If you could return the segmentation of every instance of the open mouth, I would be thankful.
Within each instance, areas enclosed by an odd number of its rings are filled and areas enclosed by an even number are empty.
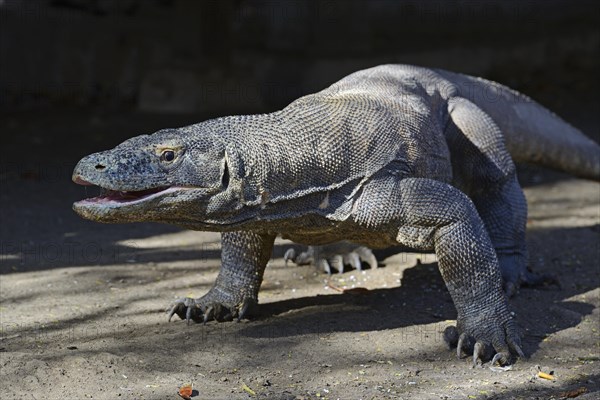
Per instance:
[[[82,200],[77,203],[134,203],[154,197],[160,193],[174,190],[174,188],[168,186],[166,187],[160,187],[137,191],[120,191],[99,187],[80,178],[76,178],[75,183],[86,186],[93,186],[100,189],[100,195]]]

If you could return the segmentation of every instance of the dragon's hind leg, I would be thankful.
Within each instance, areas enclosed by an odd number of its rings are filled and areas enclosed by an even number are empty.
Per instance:
[[[309,246],[306,251],[298,252],[293,248],[288,249],[285,253],[284,258],[285,262],[291,261],[298,265],[302,265],[313,264],[331,276],[332,271],[332,267],[339,273],[343,273],[346,265],[354,269],[359,271],[363,269],[363,263],[367,263],[372,268],[378,268],[377,260],[370,248],[345,241],[341,241],[327,245],[317,246]]]
[[[515,166],[505,146],[503,137],[496,123],[484,112],[468,100],[461,98],[454,98],[449,101],[449,111],[450,119],[445,132],[451,154],[453,170],[453,184],[469,195],[486,227],[498,257],[507,294],[513,295],[520,285],[535,286],[557,282],[552,276],[536,275],[528,270],[528,255],[525,235],[527,216],[527,204],[522,190],[517,179]]]

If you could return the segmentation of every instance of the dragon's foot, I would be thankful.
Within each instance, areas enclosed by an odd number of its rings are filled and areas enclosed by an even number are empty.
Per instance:
[[[291,261],[298,265],[314,264],[328,274],[332,274],[332,267],[340,273],[344,273],[344,266],[348,265],[359,271],[363,269],[362,262],[368,263],[371,268],[377,268],[378,264],[376,258],[370,249],[366,247],[357,245],[347,242],[340,242],[329,245],[321,246],[309,246],[307,250],[298,254],[293,248],[288,249],[284,255],[284,259],[287,265],[288,261]]]
[[[527,287],[536,287],[555,286],[559,288],[561,287],[560,282],[556,276],[552,274],[538,274],[530,271],[526,271],[526,273],[522,276],[521,281],[521,285]]]
[[[515,354],[522,358],[526,357],[521,348],[521,343],[516,324],[513,318],[501,318],[506,322],[500,323],[497,318],[487,318],[479,316],[469,320],[459,318],[457,322],[457,326],[451,326],[445,329],[444,334],[444,338],[451,347],[456,347],[457,357],[462,359],[463,353],[472,354],[473,367],[477,366],[490,359],[491,359],[491,365],[498,363],[501,365],[509,364],[512,359],[512,354]]]
[[[508,297],[513,297],[518,291],[520,287],[532,287],[536,288],[554,286],[560,288],[560,282],[556,276],[549,274],[539,274],[529,271],[526,266],[522,266],[512,263],[506,263],[500,258],[500,264],[503,277],[503,282],[504,291]]]
[[[176,300],[166,311],[168,315],[169,322],[174,314],[178,315],[180,319],[185,319],[188,324],[192,321],[199,322],[206,322],[213,319],[217,321],[232,321],[235,317],[238,321],[243,318],[251,307],[257,304],[256,299],[239,294],[235,296],[226,295],[219,295],[217,290],[214,288],[204,296],[196,299],[188,297]]]

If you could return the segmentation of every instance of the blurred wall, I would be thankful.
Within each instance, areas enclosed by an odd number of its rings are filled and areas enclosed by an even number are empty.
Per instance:
[[[487,77],[510,85],[535,97],[559,102],[565,95],[597,97],[598,81],[595,77],[600,46],[599,7],[596,1],[509,1],[327,0],[320,1],[302,0],[272,1],[236,0],[0,0],[0,112],[47,109],[91,107],[112,110],[138,110],[156,112],[258,112],[279,108],[300,95],[318,90],[353,71],[382,63],[408,63],[445,68]]]

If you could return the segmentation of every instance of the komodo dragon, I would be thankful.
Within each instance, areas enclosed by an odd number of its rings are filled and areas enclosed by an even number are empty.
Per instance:
[[[441,273],[457,310],[457,325],[452,332],[459,356],[463,350],[472,351],[475,364],[495,350],[492,362],[510,363],[512,352],[522,356],[517,326],[509,310],[502,280],[516,286],[526,279],[527,252],[525,238],[526,202],[516,176],[513,160],[534,162],[594,180],[600,180],[600,147],[564,121],[530,99],[502,85],[479,78],[438,70],[402,65],[383,65],[351,74],[322,91],[299,98],[283,109],[269,114],[222,117],[182,128],[161,130],[153,134],[134,137],[110,150],[86,156],[76,165],[72,179],[80,185],[95,185],[102,188],[100,196],[76,202],[72,207],[82,217],[101,222],[163,222],[194,230],[222,232],[222,266],[214,285],[204,297],[180,299],[172,305],[169,315],[196,321],[242,318],[250,305],[255,305],[265,268],[277,234],[302,244],[319,245],[345,240],[377,249],[397,245],[436,252]]]

